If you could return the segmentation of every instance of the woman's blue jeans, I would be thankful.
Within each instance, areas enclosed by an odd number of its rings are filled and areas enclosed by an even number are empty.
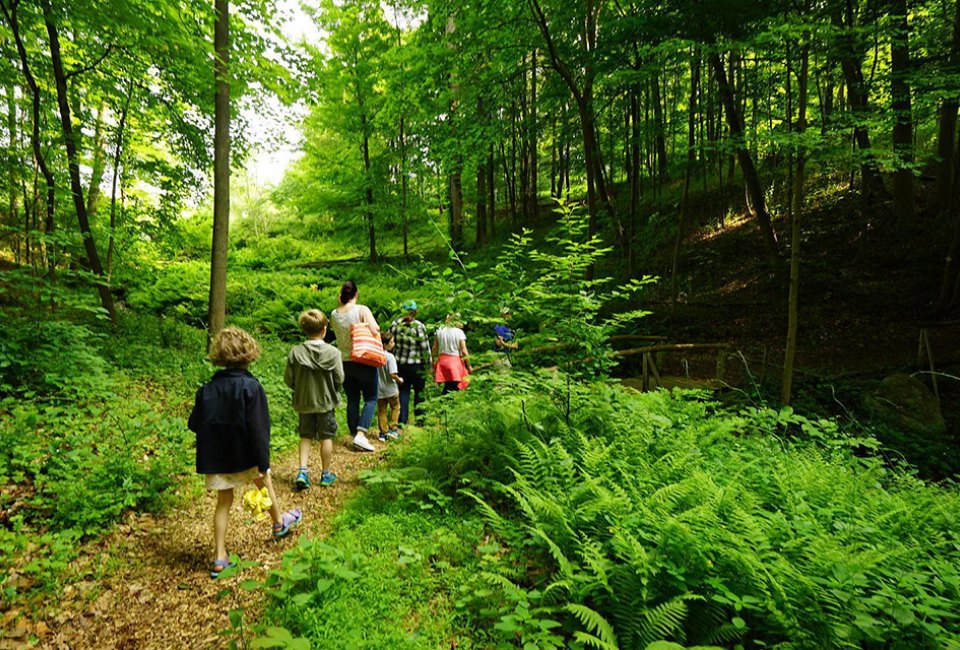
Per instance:
[[[378,369],[370,366],[366,366],[355,362],[343,361],[344,377],[343,387],[347,398],[347,421],[348,429],[353,437],[359,432],[366,433],[372,424],[376,409],[378,393]]]

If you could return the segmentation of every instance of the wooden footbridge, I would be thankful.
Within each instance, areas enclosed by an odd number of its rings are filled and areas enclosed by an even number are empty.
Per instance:
[[[719,390],[727,386],[726,375],[726,361],[731,347],[729,343],[670,343],[666,336],[642,335],[617,335],[607,339],[615,349],[611,355],[624,365],[631,366],[639,359],[639,366],[631,375],[620,380],[623,384],[641,391],[647,391],[659,388],[679,388]],[[515,355],[522,356],[551,353],[570,347],[567,343],[555,343],[525,350],[521,348]],[[691,355],[697,357],[699,367],[694,377],[690,374],[688,359]],[[702,368],[704,356],[713,356],[713,361],[709,364],[711,372],[705,376]]]

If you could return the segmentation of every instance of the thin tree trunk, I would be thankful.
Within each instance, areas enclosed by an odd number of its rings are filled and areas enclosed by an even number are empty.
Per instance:
[[[99,206],[101,194],[100,186],[102,182],[106,164],[106,159],[104,150],[105,144],[104,119],[104,106],[102,102],[97,112],[93,144],[90,183],[87,195],[86,211],[89,219],[94,220]]]
[[[111,192],[110,217],[110,230],[107,253],[106,270],[108,278],[112,276],[113,262],[115,243],[115,234],[117,223],[116,215],[118,182],[120,178],[120,166],[122,158],[124,133],[129,106],[134,87],[132,81],[128,88],[125,104],[120,116],[113,159],[113,172]]]
[[[529,128],[528,91],[528,70],[526,53],[521,58],[520,92],[519,97],[519,144],[518,148],[519,154],[519,183],[520,211],[523,224],[529,224],[531,215],[530,211],[529,164]]]
[[[690,184],[696,158],[696,147],[695,132],[700,70],[700,50],[697,46],[691,59],[691,81],[688,108],[688,135],[686,165],[682,198],[672,258],[671,281],[671,317],[675,316],[678,294],[678,269],[680,250],[689,211],[689,194]]]
[[[742,121],[736,109],[734,98],[726,76],[726,71],[718,53],[713,52],[709,56],[711,66],[714,70],[735,148],[738,161],[742,171],[746,187],[771,261],[778,261],[780,253],[778,241],[766,208],[764,193],[752,157],[745,144]]]
[[[459,154],[455,154],[451,166],[449,180],[449,199],[450,203],[449,218],[449,232],[452,246],[455,251],[461,251],[463,247],[463,217],[462,170],[463,163]],[[458,118],[457,114],[460,94],[459,81],[452,75],[450,83],[452,96],[450,106],[450,114],[449,123],[455,130]],[[451,13],[448,17],[446,27],[446,34],[449,38],[457,30],[455,14]],[[448,47],[454,49],[455,47],[452,42],[448,42]]]
[[[862,70],[860,51],[856,44],[856,35],[849,33],[853,26],[853,13],[852,0],[846,0],[844,11],[846,15],[846,20],[838,12],[834,12],[834,24],[845,33],[841,43],[841,54],[840,59],[847,90],[847,103],[855,118],[854,139],[861,152],[861,172],[863,180],[863,199],[866,205],[873,205],[883,201],[888,197],[871,145],[869,134],[864,123],[869,113],[869,97]]]
[[[659,73],[655,72],[652,78],[652,98],[654,114],[656,151],[657,154],[658,178],[662,186],[662,182],[667,176],[667,156],[664,131],[664,122]]]
[[[18,174],[20,162],[19,153],[19,145],[17,121],[17,107],[15,95],[15,86],[12,82],[6,87],[7,93],[8,162],[8,180],[9,184],[8,203],[8,216],[12,227],[17,227],[19,220],[17,201],[18,179]],[[28,254],[21,255],[21,245],[15,245],[14,250],[17,263]],[[23,234],[23,247],[25,251],[29,245],[29,231],[25,230]]]
[[[495,235],[496,229],[495,225],[496,217],[496,199],[495,176],[495,160],[493,143],[491,143],[488,150],[486,167],[487,175],[487,187],[489,194],[488,208],[489,212],[489,216],[488,223],[490,236]]]
[[[214,68],[216,84],[215,106],[214,161],[214,199],[208,322],[208,334],[210,343],[225,326],[227,266],[229,233],[230,167],[231,140],[230,135],[230,90],[229,67],[230,42],[229,33],[229,0],[215,0],[216,19],[214,39],[215,53]]]
[[[13,34],[23,74],[31,94],[31,142],[36,171],[38,169],[44,178],[46,189],[45,217],[44,230],[47,235],[52,235],[55,230],[55,179],[41,151],[40,136],[40,114],[41,100],[40,91],[30,68],[26,51],[20,31],[16,1],[8,5],[6,1],[0,1],[0,6]],[[47,237],[43,249],[48,271],[48,280],[53,284],[56,280],[56,249],[52,239]],[[36,199],[38,195],[36,173],[34,179],[34,207],[32,211],[35,221],[38,213]]]
[[[72,197],[82,236],[90,270],[98,278],[97,287],[102,306],[112,322],[116,322],[116,315],[113,298],[103,269],[90,226],[81,184],[79,155],[76,146],[68,97],[66,77],[63,69],[58,31],[54,22],[49,1],[44,1],[42,5],[45,23],[49,39],[50,51],[56,88],[57,99],[67,155]]]
[[[909,29],[906,0],[891,0],[891,15],[896,31],[891,38],[891,105],[894,115],[894,123],[892,137],[894,151],[898,159],[898,165],[893,174],[893,202],[896,220],[900,223],[913,223],[916,218],[916,205],[914,191],[914,175],[910,167],[914,161],[911,92],[907,77],[910,68]]]
[[[509,205],[510,217],[511,225],[515,227],[517,219],[516,208],[516,197],[515,186],[511,172],[510,165],[507,158],[505,144],[501,139],[500,146],[501,159],[504,175],[504,183]]]
[[[802,236],[801,224],[802,220],[805,194],[805,167],[806,151],[800,146],[797,153],[797,165],[792,200],[790,276],[788,302],[788,325],[781,393],[781,402],[787,406],[792,400],[793,380],[799,320],[799,291],[800,251]],[[796,129],[801,136],[807,127],[806,118],[809,63],[809,51],[808,36],[805,32],[801,54],[800,71],[798,79],[798,115]]]
[[[476,239],[475,243],[477,248],[482,247],[486,242],[487,203],[486,183],[487,175],[485,165],[486,155],[478,159],[476,180],[477,188],[476,221]],[[477,111],[480,116],[484,115],[482,96],[477,98]]]
[[[640,114],[636,87],[630,91],[630,104],[629,109],[630,129],[629,133],[630,143],[630,151],[629,156],[631,172],[628,224],[628,277],[633,277],[635,270],[635,256],[633,246],[633,241],[635,237],[638,222],[641,193],[641,172],[640,129],[639,118]]]
[[[403,255],[406,260],[409,256],[408,240],[409,236],[408,209],[408,183],[406,146],[405,135],[405,119],[401,115],[399,127],[399,141],[401,161],[400,173],[401,177],[401,203],[402,235]]]
[[[538,134],[538,76],[537,72],[538,64],[537,51],[535,47],[531,56],[531,89],[529,151],[529,185],[531,205],[529,212],[535,223],[539,218],[539,210],[538,187],[539,176],[538,151],[539,147]]]
[[[940,213],[948,213],[954,206],[957,198],[953,195],[955,166],[954,140],[960,104],[955,97],[942,99],[939,109],[939,118],[935,204]],[[951,67],[956,67],[960,62],[960,0],[955,1],[954,17],[948,62]]]
[[[360,119],[362,134],[362,158],[364,169],[364,180],[365,190],[364,194],[366,207],[366,218],[368,229],[369,259],[370,263],[376,263],[378,258],[374,209],[373,180],[371,176],[371,163],[369,151],[369,143],[368,122],[364,104],[362,100],[362,95],[357,94],[360,105]]]

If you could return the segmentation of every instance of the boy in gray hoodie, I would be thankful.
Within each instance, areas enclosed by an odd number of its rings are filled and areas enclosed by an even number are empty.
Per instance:
[[[300,466],[295,481],[295,487],[299,490],[309,489],[310,485],[308,462],[313,439],[320,440],[322,470],[320,486],[331,486],[338,478],[330,470],[333,451],[333,438],[337,429],[335,407],[340,403],[339,390],[345,378],[340,353],[338,349],[324,342],[328,321],[326,315],[320,310],[313,309],[302,313],[299,318],[301,329],[307,337],[306,341],[294,347],[289,353],[283,380],[293,391],[293,407],[299,414],[299,431],[300,439],[299,454]]]

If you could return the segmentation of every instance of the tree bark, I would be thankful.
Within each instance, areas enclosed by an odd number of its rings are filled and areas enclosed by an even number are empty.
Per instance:
[[[409,256],[408,240],[409,236],[408,209],[408,183],[406,147],[405,134],[405,120],[401,115],[399,127],[399,141],[401,161],[400,176],[401,174],[401,201],[402,235],[403,255],[406,260]]]
[[[683,191],[672,258],[671,281],[671,318],[675,315],[678,293],[678,266],[681,246],[689,210],[689,194],[691,179],[696,160],[696,150],[695,129],[700,76],[700,49],[696,48],[691,59],[691,80],[689,100],[688,123],[688,139]]]
[[[52,234],[55,230],[55,179],[42,153],[40,139],[40,116],[41,100],[40,91],[29,65],[29,61],[20,30],[16,1],[9,3],[5,0],[0,0],[0,6],[13,34],[23,75],[31,94],[31,141],[36,173],[37,168],[44,178],[46,189],[45,217],[44,230],[46,234]],[[56,249],[51,239],[46,245],[46,258],[48,273],[48,280],[53,284],[56,280]],[[32,212],[35,221],[37,217],[37,181],[35,172],[34,177],[34,195],[33,210],[27,210],[28,201],[24,201],[25,211]]]
[[[487,187],[489,194],[488,208],[489,214],[488,224],[489,228],[489,236],[495,235],[496,229],[495,223],[496,213],[496,199],[495,176],[495,160],[493,143],[491,143],[488,150],[486,168],[488,178],[487,183]]]
[[[538,192],[539,170],[538,151],[539,147],[538,134],[538,76],[537,72],[538,64],[537,51],[535,47],[531,55],[531,90],[530,113],[529,154],[529,178],[528,185],[531,204],[528,213],[535,223],[539,218],[539,205]]]
[[[455,153],[450,164],[449,177],[449,200],[450,204],[449,217],[449,232],[452,248],[458,252],[463,250],[463,211],[462,172],[463,162],[459,153]],[[452,74],[450,84],[452,97],[450,104],[450,116],[448,122],[454,129],[456,125],[460,91],[458,79]],[[455,13],[451,13],[447,20],[445,34],[450,38],[457,30]],[[452,40],[447,42],[447,47],[453,50],[455,46]]]
[[[792,201],[790,275],[788,301],[788,323],[784,365],[781,390],[781,402],[787,406],[792,402],[793,379],[799,321],[799,291],[800,251],[802,235],[801,226],[805,194],[805,166],[806,152],[801,146],[797,153],[797,165],[794,183]],[[805,130],[808,123],[806,118],[809,70],[809,46],[807,42],[807,34],[804,34],[804,44],[801,50],[800,72],[798,79],[798,116],[796,130],[801,135]]]
[[[486,154],[478,159],[477,165],[476,190],[477,194],[476,213],[476,235],[475,244],[478,249],[486,243],[487,205],[487,192],[486,187],[487,173],[485,164]],[[478,97],[477,104],[478,115],[484,115],[483,103],[482,98]]]
[[[869,97],[862,70],[860,49],[856,44],[856,35],[849,33],[853,26],[853,9],[851,0],[845,0],[845,18],[838,12],[834,12],[834,24],[845,33],[840,41],[840,59],[847,92],[847,103],[855,118],[854,139],[862,154],[861,171],[863,182],[863,198],[866,205],[874,205],[888,198],[879,169],[872,151],[869,133],[864,123],[869,112]]]
[[[135,88],[132,81],[128,87],[124,108],[121,113],[118,125],[116,142],[114,150],[113,163],[113,173],[111,191],[110,216],[110,232],[107,251],[106,272],[108,277],[112,276],[114,250],[115,246],[115,233],[117,225],[117,190],[120,179],[120,167],[122,158],[125,127],[132,94]]]
[[[667,176],[667,156],[665,140],[665,132],[659,73],[655,72],[652,78],[652,99],[654,112],[655,134],[655,139],[657,158],[657,178],[661,183]]]
[[[935,204],[940,213],[948,213],[954,206],[957,197],[953,194],[955,186],[954,182],[955,166],[954,140],[960,104],[955,97],[943,99],[939,108],[938,141],[937,151]],[[960,0],[956,0],[948,65],[952,72],[960,63]]]
[[[214,40],[215,57],[214,66],[216,84],[215,103],[214,164],[214,199],[208,322],[208,334],[210,343],[225,326],[227,266],[229,233],[230,170],[231,139],[230,134],[230,90],[229,67],[230,42],[229,33],[229,0],[215,0],[216,18]]]
[[[373,182],[371,175],[371,163],[369,149],[369,140],[368,121],[358,81],[358,99],[360,106],[360,119],[362,135],[362,159],[364,170],[364,198],[366,206],[366,218],[368,229],[369,262],[376,263],[378,259],[374,207]]]
[[[549,22],[537,0],[528,0],[536,24],[546,45],[551,65],[567,86],[574,99],[580,119],[587,185],[587,200],[589,216],[588,233],[591,238],[598,232],[598,210],[597,193],[599,188],[603,194],[607,195],[602,189],[602,179],[598,177],[598,153],[593,105],[593,87],[595,72],[592,57],[597,45],[598,23],[603,4],[592,0],[586,2],[580,37],[580,46],[584,52],[582,82],[578,84],[569,66],[559,54],[550,31]],[[588,279],[593,277],[593,266],[587,270]]]
[[[737,159],[742,171],[747,192],[751,200],[754,213],[759,225],[766,247],[769,258],[773,261],[779,260],[780,255],[779,244],[766,207],[763,189],[751,155],[745,143],[742,120],[735,104],[735,100],[726,75],[724,65],[718,53],[712,52],[709,56],[710,63],[714,71],[727,119],[729,129],[734,143]]]
[[[911,93],[908,77],[910,66],[909,35],[906,0],[891,0],[891,14],[896,32],[891,36],[891,105],[894,115],[894,123],[892,137],[894,152],[899,160],[893,175],[893,202],[896,220],[900,223],[913,223],[916,218],[916,204],[914,192],[914,175],[910,166],[914,163]]]
[[[98,279],[96,286],[102,306],[112,322],[116,323],[116,313],[113,298],[101,262],[91,230],[84,200],[80,171],[80,164],[73,127],[65,73],[63,68],[58,31],[53,19],[50,3],[45,0],[42,4],[44,19],[49,40],[50,52],[56,88],[57,100],[67,156],[72,198],[82,236],[90,270]]]
[[[9,189],[8,196],[8,217],[12,228],[19,227],[19,220],[17,200],[18,186],[18,173],[20,164],[19,155],[19,144],[17,120],[17,105],[15,95],[15,86],[12,82],[6,88],[7,94],[8,158],[7,156]],[[29,257],[27,250],[29,246],[29,229],[24,229],[22,245],[24,252],[21,256],[21,246],[15,244],[14,250],[17,263]]]
[[[104,125],[104,106],[102,102],[97,113],[93,143],[90,183],[87,195],[86,211],[90,220],[95,219],[101,196],[100,184],[102,184],[106,161],[104,151],[105,142]]]

